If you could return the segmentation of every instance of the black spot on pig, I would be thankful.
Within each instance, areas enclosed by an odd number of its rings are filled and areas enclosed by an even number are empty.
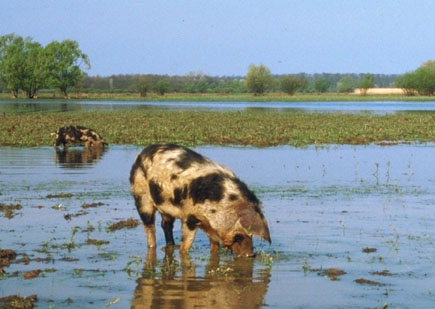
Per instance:
[[[244,237],[244,236],[240,234],[236,234],[233,239],[233,242],[236,243],[241,243],[243,241]]]
[[[206,162],[206,159],[201,155],[187,148],[183,148],[184,152],[179,158],[176,162],[177,166],[184,170],[189,168],[193,163],[197,163],[201,164]]]
[[[207,200],[212,201],[219,201],[223,198],[224,192],[223,181],[224,183],[225,178],[222,174],[218,173],[213,173],[208,175],[194,179],[189,186],[189,196],[193,199],[193,204],[202,203]]]
[[[246,184],[237,178],[232,178],[233,181],[237,186],[243,197],[247,199],[249,201],[254,205],[254,210],[259,214],[262,219],[264,217],[260,208],[260,202],[254,193],[250,190],[249,189]]]
[[[144,213],[139,212],[139,214],[145,226],[149,226],[154,224],[155,220],[155,213],[150,214]]]
[[[238,196],[235,194],[230,194],[229,196],[229,200],[232,201],[234,201],[238,199]]]
[[[182,206],[182,201],[187,198],[188,189],[187,186],[182,187],[184,188],[178,188],[174,189],[174,197],[170,199],[170,201],[172,204],[172,205],[180,207]]]
[[[196,229],[199,224],[200,224],[200,220],[196,217],[193,215],[189,215],[186,221],[186,223],[189,229],[192,230]]]
[[[151,195],[153,200],[156,205],[160,205],[163,204],[164,200],[163,196],[162,195],[162,189],[157,183],[152,180],[150,180],[149,183],[149,187]]]
[[[155,154],[159,152],[165,152],[169,150],[174,150],[179,148],[180,147],[174,144],[155,144],[147,147],[142,151],[140,155],[142,159],[142,160],[147,158],[152,161],[153,161]]]

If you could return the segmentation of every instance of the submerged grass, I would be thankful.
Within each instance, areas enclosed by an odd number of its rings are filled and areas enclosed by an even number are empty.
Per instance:
[[[435,142],[435,114],[394,114],[388,115],[323,113],[288,113],[276,111],[231,111],[227,112],[205,111],[151,111],[103,111],[52,113],[36,113],[20,115],[8,114],[0,116],[0,146],[32,146],[53,145],[54,139],[50,134],[62,126],[73,124],[91,127],[101,134],[109,144],[124,144],[145,145],[156,142],[172,142],[190,145],[212,144],[217,145],[229,144],[236,145],[270,146],[287,144],[297,146],[332,144],[366,144],[380,142]]]

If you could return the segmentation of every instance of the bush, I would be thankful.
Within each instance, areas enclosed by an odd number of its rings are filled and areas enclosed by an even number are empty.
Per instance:
[[[270,88],[273,82],[272,77],[271,71],[266,66],[262,65],[257,66],[253,65],[250,65],[249,70],[246,77],[246,85],[249,89],[255,95],[260,95]]]
[[[292,95],[297,91],[299,91],[303,89],[307,83],[305,79],[294,75],[286,75],[281,78],[280,85],[281,90],[287,93],[287,94]]]
[[[432,62],[429,61],[413,72],[410,72],[398,77],[395,81],[395,85],[403,89],[406,95],[414,95],[416,92],[421,95],[429,95],[427,96],[435,95],[435,66],[429,64]]]

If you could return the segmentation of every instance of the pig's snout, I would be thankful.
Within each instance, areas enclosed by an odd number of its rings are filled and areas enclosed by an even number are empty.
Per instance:
[[[248,236],[240,234],[238,234],[234,236],[232,246],[231,244],[231,249],[233,253],[240,257],[255,257],[255,255],[253,251],[253,245],[252,238]]]

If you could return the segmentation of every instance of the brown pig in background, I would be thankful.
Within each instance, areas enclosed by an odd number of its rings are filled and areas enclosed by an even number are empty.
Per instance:
[[[56,136],[56,140],[54,146],[57,147],[61,145],[61,143],[66,150],[67,145],[72,144],[81,144],[86,148],[99,147],[103,147],[107,145],[99,134],[92,129],[81,126],[71,125],[69,126],[65,126],[60,128],[55,132],[50,135]]]
[[[217,252],[219,245],[230,249],[239,256],[254,256],[252,237],[257,236],[271,243],[268,225],[261,209],[260,202],[253,192],[249,190],[245,183],[239,180],[232,171],[187,148],[172,144],[157,144],[148,146],[137,157],[132,167],[130,175],[131,188],[137,209],[143,222],[147,237],[148,247],[156,247],[155,226],[155,210],[160,211],[162,218],[162,225],[167,245],[173,245],[173,223],[176,218],[182,219],[182,243],[180,249],[180,253],[187,253],[191,247],[198,227],[203,229],[210,239],[210,252]]]

